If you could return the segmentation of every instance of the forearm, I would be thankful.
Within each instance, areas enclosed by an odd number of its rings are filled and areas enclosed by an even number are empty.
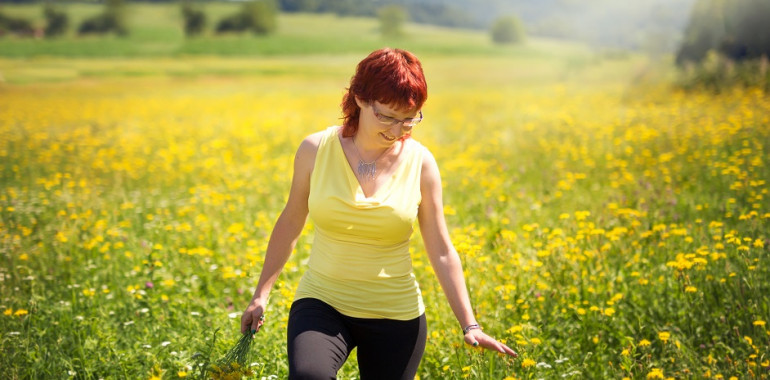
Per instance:
[[[294,223],[283,213],[279,218],[272,232],[268,245],[262,270],[252,300],[259,299],[266,301],[273,286],[290,256],[295,246],[302,229],[303,224],[298,223]]]
[[[454,249],[450,249],[447,253],[438,257],[432,265],[441,286],[446,296],[451,308],[459,323],[463,327],[477,323],[472,308],[466,285],[461,262],[459,257]]]

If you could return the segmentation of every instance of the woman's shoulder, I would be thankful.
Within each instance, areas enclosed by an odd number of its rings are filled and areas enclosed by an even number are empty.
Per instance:
[[[422,181],[433,182],[438,181],[440,184],[440,178],[438,164],[434,156],[430,150],[425,146],[416,141],[415,142],[415,148],[420,150],[421,170],[421,177]]]
[[[413,138],[410,138],[407,140],[410,145],[409,149],[413,151],[418,158],[422,161],[422,165],[428,164],[435,163],[435,159],[430,150],[426,146],[422,144],[417,140]]]
[[[300,150],[301,148],[308,149],[317,150],[320,145],[326,140],[330,137],[336,135],[339,127],[328,127],[330,128],[312,133],[304,138],[300,146]]]
[[[303,156],[307,157],[308,155],[314,157],[318,150],[320,145],[330,137],[338,134],[339,127],[333,126],[324,130],[318,131],[306,136],[301,143],[297,152],[297,156]]]

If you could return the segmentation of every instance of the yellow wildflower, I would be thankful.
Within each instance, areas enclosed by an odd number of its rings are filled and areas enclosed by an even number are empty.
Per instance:
[[[531,367],[536,365],[536,362],[533,360],[529,358],[527,358],[522,361],[522,367],[525,368]]]
[[[662,331],[658,333],[658,338],[665,343],[666,342],[668,341],[671,335],[670,332],[664,331]]]
[[[663,379],[665,378],[662,370],[657,368],[652,368],[650,372],[650,373],[647,374],[646,378],[649,379]]]

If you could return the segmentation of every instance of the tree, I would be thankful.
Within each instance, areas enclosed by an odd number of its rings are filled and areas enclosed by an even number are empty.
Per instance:
[[[80,25],[78,29],[78,34],[104,34],[112,32],[120,36],[124,36],[128,34],[128,29],[125,20],[126,13],[123,0],[106,0],[104,12],[93,17],[84,20]]]
[[[184,31],[186,36],[191,37],[202,34],[205,29],[206,21],[206,15],[203,10],[192,5],[190,0],[183,0],[181,8],[182,15],[184,19]]]
[[[251,21],[251,30],[257,34],[268,34],[274,32],[277,28],[277,14],[278,12],[276,3],[272,0],[259,0],[261,1],[250,2],[245,4],[244,11],[248,16]]]
[[[676,60],[677,64],[681,66],[688,62],[699,63],[707,57],[707,53],[712,50],[717,51],[730,58],[737,61],[758,58],[764,56],[770,56],[770,24],[766,21],[770,19],[770,3],[766,0],[698,0],[693,7],[688,25],[685,30],[684,40],[677,53]]]
[[[56,37],[65,34],[69,25],[69,19],[67,14],[62,11],[56,9],[52,4],[48,3],[44,7],[43,13],[46,20],[46,23],[44,31],[46,37]]]
[[[9,33],[21,36],[30,36],[34,35],[34,28],[31,21],[26,19],[7,16],[1,13],[0,14],[0,36],[4,35],[5,33]]]
[[[390,5],[381,8],[378,10],[378,14],[381,32],[384,37],[393,37],[398,38],[404,35],[403,27],[408,18],[407,12],[403,7],[396,5]]]
[[[277,27],[277,8],[276,3],[272,0],[258,0],[244,3],[241,9],[235,14],[228,16],[220,20],[216,28],[217,33],[251,31],[256,34],[268,34],[273,32]]]
[[[507,44],[524,42],[525,34],[524,29],[522,24],[518,17],[512,15],[510,16],[504,16],[496,20],[493,24],[490,31],[493,42],[500,44]]]

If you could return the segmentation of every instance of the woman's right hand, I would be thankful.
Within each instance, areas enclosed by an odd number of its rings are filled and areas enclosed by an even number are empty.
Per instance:
[[[264,302],[257,298],[254,298],[241,316],[241,333],[245,334],[249,331],[252,335],[259,331],[264,322],[264,312],[266,306]]]

